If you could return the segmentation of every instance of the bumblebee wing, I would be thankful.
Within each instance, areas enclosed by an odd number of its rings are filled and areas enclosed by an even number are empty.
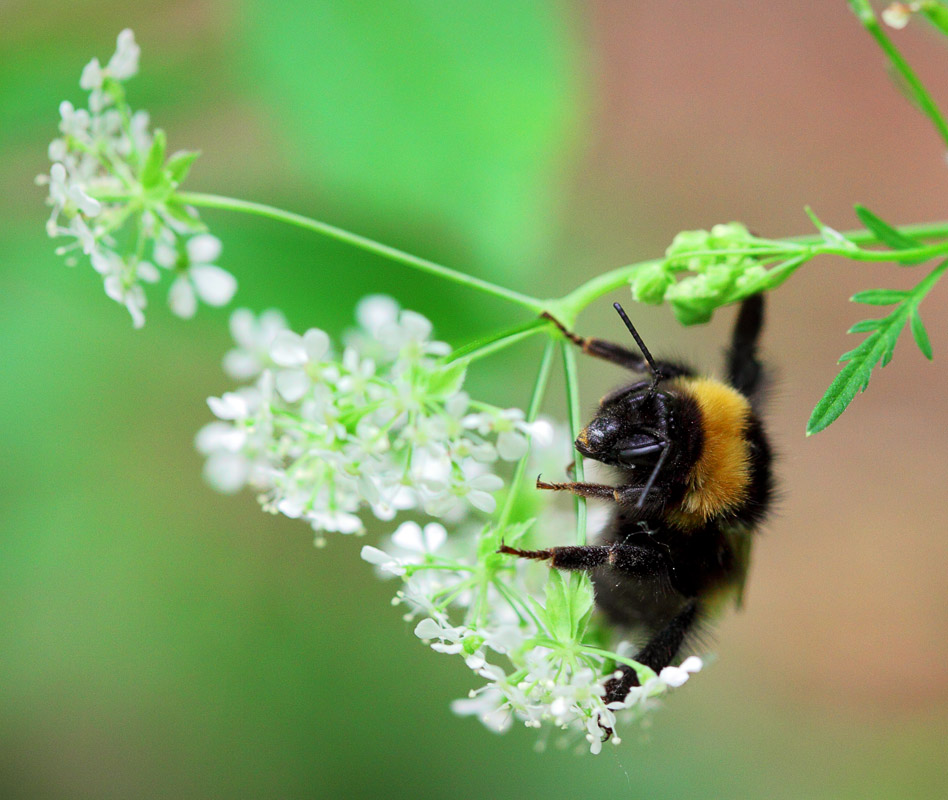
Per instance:
[[[737,528],[728,532],[727,536],[735,559],[734,578],[734,586],[735,592],[734,597],[735,607],[739,609],[743,608],[745,586],[750,563],[753,540],[753,533],[748,528]]]

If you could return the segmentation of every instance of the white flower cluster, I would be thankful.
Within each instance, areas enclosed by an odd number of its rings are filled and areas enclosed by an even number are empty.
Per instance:
[[[596,645],[592,587],[585,576],[569,575],[495,553],[503,540],[514,543],[524,536],[531,523],[509,526],[502,530],[466,525],[452,531],[450,538],[441,524],[404,522],[382,547],[363,546],[362,558],[375,566],[380,577],[400,577],[403,583],[393,602],[407,606],[406,620],[418,619],[414,633],[438,652],[460,656],[482,682],[465,697],[451,704],[456,714],[476,716],[489,730],[505,732],[518,720],[528,727],[567,731],[559,740],[562,744],[583,736],[591,753],[599,753],[605,740],[618,744],[617,725],[627,725],[658,705],[658,698],[671,688],[680,686],[702,666],[700,659],[690,656],[679,666],[666,667],[658,675],[639,665],[640,683],[620,702],[605,702],[606,683],[619,662],[632,665],[632,647],[621,643],[613,653]],[[554,505],[542,509],[538,527],[560,538],[571,528],[567,514]],[[558,449],[538,447],[531,454],[534,469],[550,468],[568,451],[569,440],[564,430],[557,439]]]
[[[206,233],[194,210],[186,207],[174,197],[174,190],[185,177],[197,153],[177,152],[165,160],[165,134],[150,131],[148,113],[129,109],[122,83],[137,73],[140,50],[130,29],[119,33],[116,51],[104,67],[95,58],[83,69],[79,87],[89,92],[88,108],[76,108],[66,100],[59,105],[59,137],[51,142],[48,152],[52,164],[49,174],[37,177],[38,184],[49,186],[48,204],[53,208],[46,227],[50,237],[63,237],[74,240],[56,250],[75,266],[78,252],[84,253],[103,280],[106,295],[128,309],[136,328],[144,325],[145,285],[160,281],[162,267],[175,275],[168,297],[171,310],[180,317],[193,317],[199,299],[211,305],[228,304],[237,288],[232,275],[213,263],[220,252],[220,241]]]
[[[219,491],[234,492],[247,484],[261,491],[261,499],[267,509],[308,521],[316,532],[357,533],[364,529],[359,514],[366,506],[379,519],[390,520],[400,511],[417,510],[452,521],[459,521],[471,507],[490,514],[497,506],[493,494],[504,485],[491,466],[499,459],[514,460],[526,451],[528,437],[549,434],[547,423],[526,424],[521,413],[473,402],[461,389],[465,375],[464,363],[444,364],[449,346],[431,339],[432,325],[421,314],[399,308],[391,298],[371,295],[357,306],[358,330],[351,335],[341,353],[334,353],[327,333],[312,328],[301,335],[289,330],[281,314],[272,310],[256,318],[250,311],[238,310],[232,316],[231,329],[238,346],[225,357],[224,368],[232,377],[253,382],[208,402],[218,420],[199,431],[196,447],[208,457],[204,475]]]

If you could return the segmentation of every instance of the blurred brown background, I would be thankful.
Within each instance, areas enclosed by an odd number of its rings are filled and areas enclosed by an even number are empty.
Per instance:
[[[517,730],[501,739],[449,713],[448,702],[471,686],[465,668],[420,646],[358,556],[359,541],[337,538],[317,552],[305,527],[259,513],[252,497],[221,498],[202,485],[191,436],[209,416],[203,398],[228,388],[217,364],[228,344],[224,312],[203,311],[191,324],[172,319],[156,294],[145,331],[136,332],[86,267],[67,270],[43,235],[42,191],[34,188],[61,99],[79,100],[78,75],[89,57],[108,58],[118,29],[132,26],[143,49],[142,74],[129,85],[133,104],[149,109],[174,146],[204,150],[188,187],[264,201],[314,215],[523,290],[561,294],[596,272],[659,254],[677,231],[737,219],[767,237],[809,232],[805,203],[837,229],[855,228],[854,201],[899,224],[944,218],[945,152],[935,133],[886,76],[883,57],[843,3],[631,2],[471,4],[286,2],[7,2],[0,5],[0,298],[2,466],[0,565],[0,797],[431,797],[616,795],[641,797],[938,798],[948,795],[948,584],[944,487],[948,478],[946,286],[937,287],[922,307],[936,354],[929,365],[909,339],[837,423],[813,439],[802,436],[807,416],[856,339],[844,330],[867,314],[846,299],[861,288],[912,286],[922,270],[827,261],[810,264],[772,297],[765,345],[776,374],[771,419],[784,495],[756,550],[745,610],[720,626],[714,666],[672,698],[648,732],[597,758],[532,753],[533,733]],[[452,344],[516,320],[515,311],[272,223],[207,213],[246,306],[284,308],[293,324],[341,331],[367,285],[427,314]],[[665,309],[635,309],[651,349],[717,365],[731,314],[703,328],[679,329]],[[524,404],[537,349],[527,345],[472,375],[472,388],[499,404]],[[945,43],[918,22],[892,35],[938,99],[947,106]],[[587,361],[582,366],[588,407],[619,376]],[[584,334],[616,335],[605,299],[579,320]]]

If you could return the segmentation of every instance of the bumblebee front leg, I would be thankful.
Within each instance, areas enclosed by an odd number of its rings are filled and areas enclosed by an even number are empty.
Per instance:
[[[654,512],[659,511],[664,507],[664,503],[659,497],[652,501],[647,500],[645,504],[639,505],[645,487],[632,485],[611,486],[600,484],[571,482],[553,483],[545,482],[538,478],[535,488],[551,491],[566,491],[582,497],[612,501],[630,511],[634,510],[644,518]]]

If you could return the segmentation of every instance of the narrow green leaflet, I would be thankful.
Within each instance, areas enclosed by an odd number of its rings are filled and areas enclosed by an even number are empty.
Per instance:
[[[545,589],[546,603],[543,613],[548,630],[554,638],[561,642],[580,641],[593,609],[594,597],[591,582],[586,574],[570,573],[566,575],[555,569],[551,569]]]
[[[463,362],[457,362],[432,373],[428,378],[427,385],[427,392],[429,396],[435,399],[447,398],[459,391],[464,381],[467,365]]]
[[[200,151],[191,151],[181,150],[171,155],[165,165],[171,179],[176,184],[181,184],[186,178],[194,162],[200,155]]]
[[[565,641],[570,638],[571,628],[569,609],[569,594],[567,585],[561,572],[551,568],[545,588],[545,601],[544,615],[548,630],[558,641]]]
[[[900,332],[908,317],[908,309],[903,304],[883,320],[876,320],[877,327],[858,347],[842,356],[839,361],[847,362],[813,411],[807,425],[807,435],[811,435],[824,429],[839,417],[856,395],[867,387],[872,369],[881,361],[885,364],[890,359]]]
[[[159,129],[155,131],[152,145],[148,154],[142,171],[141,180],[142,186],[147,189],[152,188],[157,185],[162,176],[162,170],[165,158],[166,144],[166,136],[163,130]]]
[[[807,425],[807,435],[812,435],[826,428],[840,416],[857,394],[867,387],[872,371],[878,365],[884,368],[892,358],[897,340],[905,325],[909,323],[917,345],[926,358],[932,359],[931,343],[918,311],[921,302],[948,267],[948,259],[936,266],[921,282],[908,292],[896,290],[871,290],[857,294],[852,299],[857,302],[881,305],[898,304],[889,315],[881,319],[865,320],[854,325],[849,332],[869,332],[868,336],[859,346],[841,356],[840,362],[846,364],[814,409]]]
[[[933,358],[933,354],[930,340],[917,308],[913,308],[910,317],[910,325],[913,336],[920,350],[924,356],[930,360]]]
[[[876,289],[860,292],[850,298],[851,302],[873,305],[892,305],[903,302],[909,295],[909,292],[898,290]]]
[[[455,350],[444,359],[446,364],[486,355],[498,349],[502,349],[512,343],[528,337],[541,328],[546,327],[549,323],[544,319],[536,318],[512,327],[503,331],[473,341]]]
[[[883,243],[894,249],[911,249],[923,246],[921,242],[900,232],[889,224],[885,222],[864,206],[856,204],[855,211],[861,222]]]

